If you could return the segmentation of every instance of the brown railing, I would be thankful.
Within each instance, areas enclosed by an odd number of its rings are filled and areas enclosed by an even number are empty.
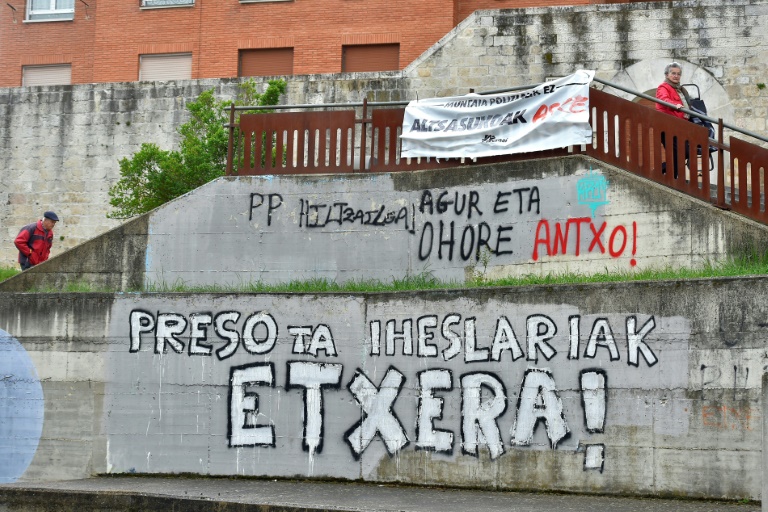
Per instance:
[[[439,159],[427,158],[409,159],[401,158],[399,137],[402,131],[404,108],[393,107],[370,109],[367,102],[362,102],[362,116],[357,118],[355,109],[272,113],[242,114],[237,123],[235,107],[231,110],[229,127],[230,131],[227,175],[299,174],[365,172],[396,172],[495,162],[570,155],[573,149],[566,148],[541,152],[474,159]]]
[[[709,201],[711,196],[711,178],[709,152],[710,143],[707,129],[692,123],[601,91],[590,89],[591,120],[594,136],[592,145],[586,147],[586,154],[604,162],[634,173],[694,196]],[[722,159],[714,158],[721,164]],[[662,135],[666,143],[662,145]]]
[[[719,121],[716,139],[709,139],[706,128],[596,89],[590,89],[590,102],[593,144],[532,153],[487,158],[452,160],[424,158],[410,159],[401,158],[399,137],[401,133],[404,108],[371,108],[366,101],[361,106],[362,115],[358,118],[355,109],[251,114],[242,114],[237,125],[234,106],[230,118],[230,145],[227,174],[234,175],[376,172],[395,172],[580,154],[584,154],[716,205],[742,214],[768,225],[768,214],[765,209],[766,189],[765,171],[768,166],[768,149],[731,136],[728,145],[723,142],[723,121]]]

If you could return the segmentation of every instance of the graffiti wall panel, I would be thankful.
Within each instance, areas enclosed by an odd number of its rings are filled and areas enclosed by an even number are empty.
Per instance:
[[[613,467],[611,479],[628,480],[638,471],[619,452],[639,453],[638,465],[646,465],[656,430],[686,436],[685,422],[660,406],[675,409],[687,384],[689,323],[684,319],[641,312],[586,314],[573,304],[533,304],[512,296],[472,299],[447,291],[445,297],[429,300],[386,295],[364,298],[339,295],[312,296],[200,296],[166,300],[118,301],[113,311],[112,342],[109,353],[105,424],[108,441],[108,467],[110,472],[296,475],[395,480],[417,478],[418,482],[499,485],[497,469],[526,457],[600,474]],[[530,476],[518,473],[502,485],[525,486]],[[660,416],[671,424],[657,426]]]
[[[114,472],[175,472],[192,471],[210,474],[272,475],[331,474],[356,479],[360,471],[345,457],[342,465],[335,454],[345,453],[340,436],[325,439],[325,429],[341,430],[350,417],[360,416],[359,407],[348,400],[339,400],[343,367],[338,361],[341,353],[353,360],[363,355],[356,327],[362,324],[361,300],[354,298],[339,300],[262,296],[250,298],[231,296],[209,300],[192,298],[177,302],[147,300],[140,305],[125,303],[118,309],[127,322],[114,325],[114,339],[123,349],[110,351],[110,367],[114,380],[108,384],[109,465]]]
[[[401,278],[408,275],[427,274],[443,279],[461,281],[468,277],[501,277],[530,272],[532,263],[540,266],[536,270],[593,272],[607,268],[624,270],[691,257],[691,229],[686,220],[669,212],[680,205],[648,195],[636,182],[602,169],[583,159],[569,159],[516,165],[514,170],[491,167],[408,174],[294,177],[288,176],[247,177],[217,181],[151,214],[145,279],[152,284],[180,279],[188,283],[286,282],[295,279],[327,278],[336,280]]]
[[[21,375],[22,364],[3,369],[0,425],[16,460],[27,433],[11,434],[7,428],[40,427],[40,438],[26,463],[3,476],[10,481],[82,477],[97,473],[127,473],[336,477],[423,484],[686,495],[695,496],[759,496],[760,485],[753,469],[759,465],[763,417],[760,405],[765,311],[766,279],[751,277],[657,284],[635,283],[372,294],[116,294],[111,303],[86,309],[103,296],[91,294],[8,295],[0,298],[0,325],[27,355],[43,392],[44,414],[33,416],[15,406],[8,393],[35,380]],[[33,323],[24,315],[28,303],[68,322]]]
[[[499,165],[409,173],[347,175],[342,177],[316,176],[263,176],[220,179],[150,214],[145,272],[146,284],[172,283],[177,280],[190,284],[276,282],[320,278],[342,281],[361,279],[391,280],[419,274],[457,281],[557,272],[590,273],[674,266],[699,266],[742,250],[745,242],[762,244],[763,232],[749,231],[705,205],[696,204],[665,189],[641,181],[584,157]]]

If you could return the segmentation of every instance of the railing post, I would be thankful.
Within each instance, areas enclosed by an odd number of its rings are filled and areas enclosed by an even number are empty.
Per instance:
[[[718,166],[717,175],[718,179],[717,196],[717,206],[723,208],[727,206],[725,202],[725,186],[724,163],[724,156],[725,154],[723,148],[724,141],[723,134],[724,132],[723,119],[718,117]],[[731,200],[733,200],[733,196],[731,196]]]
[[[362,109],[361,130],[360,157],[360,172],[366,172],[366,166],[365,159],[366,155],[367,123],[368,119],[367,104],[367,98],[363,98],[363,103]],[[354,173],[354,167],[353,170]]]
[[[232,102],[230,110],[229,133],[227,160],[226,175],[232,175],[233,162],[234,130],[235,108],[234,102],[233,104]]]

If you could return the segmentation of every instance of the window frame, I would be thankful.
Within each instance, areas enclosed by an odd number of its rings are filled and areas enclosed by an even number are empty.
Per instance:
[[[46,0],[53,9],[44,9],[32,10],[33,0],[27,0],[25,12],[25,22],[45,22],[66,21],[70,21],[74,20],[75,12],[75,1],[73,0],[71,9],[56,9],[55,6],[57,0]],[[34,19],[33,16],[54,16],[50,17]]]
[[[294,76],[295,50],[295,46],[284,46],[286,47],[264,48],[242,48],[238,49],[238,77],[241,78],[255,77],[272,76]],[[290,73],[272,74],[258,74],[254,75],[250,74],[243,74],[243,58],[252,52],[285,52],[285,54],[290,54]]]
[[[194,67],[193,52],[187,52],[157,53],[139,54],[139,65],[137,81],[142,82],[158,82],[186,80],[194,80],[193,69]],[[147,78],[146,76],[142,76],[142,73],[148,71],[143,68],[145,58],[150,61],[156,59],[162,59],[166,58],[170,59],[175,57],[189,57],[189,78],[179,78],[175,77],[167,78]]]
[[[265,3],[284,2],[293,2],[296,0],[239,0],[240,5],[241,4],[254,4]]]
[[[342,44],[341,49],[341,73],[358,73],[379,72],[396,71],[400,70],[400,56],[401,46],[400,42],[390,42],[386,43],[347,44]],[[381,69],[361,71],[357,70],[349,70],[349,52],[355,53],[367,48],[371,49],[377,47],[383,49],[388,48],[388,49],[397,51],[397,57],[394,63],[395,67],[388,69]],[[356,56],[354,60],[355,62],[360,57]]]
[[[71,61],[66,63],[36,65],[22,65],[22,74],[21,87],[27,87],[52,86],[61,86],[72,85],[72,65]],[[35,69],[40,70],[44,68],[49,68],[47,69],[58,68],[61,70],[68,69],[68,81],[64,82],[36,84],[25,83],[28,76],[28,72]]]
[[[140,9],[144,10],[172,8],[177,8],[194,7],[196,3],[196,0],[139,0],[140,5]],[[146,3],[147,1],[152,2],[160,2],[155,5],[147,5]],[[169,2],[165,4],[161,2]]]

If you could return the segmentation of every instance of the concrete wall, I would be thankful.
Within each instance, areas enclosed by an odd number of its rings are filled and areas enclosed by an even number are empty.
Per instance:
[[[165,289],[175,284],[244,286],[250,283],[284,283],[294,280],[325,279],[339,281],[374,279],[388,281],[418,274],[461,283],[474,278],[498,278],[528,274],[618,272],[671,267],[696,267],[768,249],[768,228],[583,156],[418,172],[324,176],[281,176],[221,178],[85,244],[0,284],[1,291],[60,290],[67,284],[83,281],[113,290]]]
[[[14,354],[0,360],[0,425],[4,426],[2,446],[17,446],[26,463],[0,467],[2,481],[78,478],[95,473],[178,473],[355,478],[383,482],[722,498],[761,498],[761,389],[768,279],[756,277],[661,283],[628,283],[381,294],[239,295],[229,294],[0,294],[0,350]]]
[[[683,61],[685,76],[699,83],[712,112],[748,129],[765,132],[768,107],[768,89],[759,89],[768,56],[765,48],[767,3],[739,0],[725,4],[715,0],[688,2],[649,2],[475,12],[403,71],[374,74],[314,75],[291,77],[286,103],[347,102],[368,98],[383,101],[466,93],[469,88],[492,89],[536,82],[584,67],[597,70],[597,76],[643,90],[661,81],[664,62],[673,59]],[[174,83],[131,83],[0,89],[0,236],[11,241],[20,227],[39,217],[46,209],[56,209],[61,215],[54,255],[118,225],[104,217],[108,209],[108,189],[118,178],[118,159],[133,153],[142,142],[152,141],[167,149],[173,146],[176,128],[185,118],[184,104],[206,88],[215,87],[221,98],[234,96],[236,80],[206,80]],[[11,243],[0,244],[0,264],[12,265],[17,255]]]

